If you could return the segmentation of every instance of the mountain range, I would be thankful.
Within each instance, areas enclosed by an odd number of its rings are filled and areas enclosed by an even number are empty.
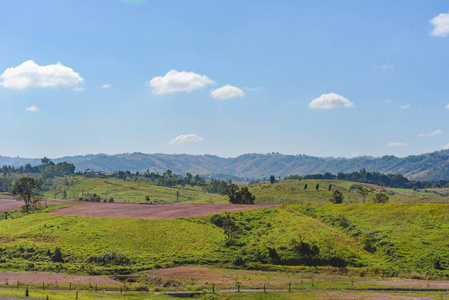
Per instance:
[[[78,156],[69,156],[53,159],[55,163],[65,161],[75,164],[77,171],[84,171],[90,169],[97,171],[111,172],[121,170],[128,170],[133,172],[149,170],[155,172],[163,172],[169,169],[178,174],[189,173],[222,178],[237,178],[260,179],[267,178],[271,175],[283,177],[293,174],[303,175],[329,172],[335,174],[342,172],[353,172],[364,168],[368,171],[375,172],[401,174],[412,180],[449,180],[449,150],[443,150],[435,152],[398,158],[394,156],[372,157],[367,156],[351,158],[324,158],[305,155],[286,155],[277,153],[259,154],[246,154],[233,158],[225,158],[212,155],[159,154],[130,153],[111,155],[102,154]],[[40,159],[0,156],[0,165],[20,166],[28,163],[35,165],[40,163]]]

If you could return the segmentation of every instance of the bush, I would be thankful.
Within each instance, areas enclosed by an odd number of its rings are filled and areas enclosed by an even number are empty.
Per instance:
[[[341,191],[337,190],[335,190],[330,201],[335,204],[339,204],[343,203],[344,197]]]

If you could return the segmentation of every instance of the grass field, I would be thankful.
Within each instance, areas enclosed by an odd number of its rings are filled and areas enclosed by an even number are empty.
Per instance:
[[[366,274],[390,276],[407,276],[413,273],[424,274],[429,270],[430,277],[443,278],[449,275],[449,254],[447,250],[449,243],[449,217],[447,204],[412,204],[391,203],[362,205],[353,204],[314,206],[306,205],[294,205],[245,211],[232,214],[233,229],[217,222],[224,215],[195,218],[161,219],[145,220],[133,218],[97,218],[48,215],[42,212],[0,221],[0,268],[4,270],[63,272],[85,274],[127,274],[145,270],[186,265],[224,266],[228,268],[235,268],[290,271],[294,272],[314,270],[318,272],[344,274]],[[52,256],[57,246],[62,250],[64,263],[52,262]],[[316,253],[307,252],[304,247],[318,247]]]
[[[219,194],[209,193],[202,191],[200,187],[196,186],[174,187],[173,188],[154,185],[152,184],[129,181],[125,181],[117,178],[88,178],[80,176],[75,176],[70,179],[70,186],[63,185],[64,179],[56,179],[55,181],[57,188],[56,200],[77,200],[84,195],[88,194],[97,194],[103,199],[113,198],[115,202],[146,203],[146,196],[150,196],[150,201],[154,203],[176,203],[177,199],[176,195],[178,190],[180,194],[178,202],[195,203],[226,203],[226,197]],[[55,195],[54,190],[44,193],[44,197],[48,199],[55,199]],[[66,195],[66,199],[63,198],[63,193],[60,191],[67,188]]]
[[[154,203],[176,203],[177,199],[176,195],[179,190],[180,195],[178,199],[180,203],[228,203],[228,198],[219,194],[204,192],[199,186],[178,186],[172,188],[130,181],[125,181],[115,178],[88,178],[80,176],[75,176],[70,179],[71,184],[67,187],[63,185],[64,179],[55,179],[57,188],[56,199],[64,200],[61,190],[66,189],[66,200],[77,200],[84,194],[98,194],[103,200],[113,197],[115,202],[145,203],[146,196],[150,196],[150,200]],[[343,192],[346,203],[362,203],[361,197],[355,192],[349,192],[350,187],[356,183],[336,180],[282,180],[273,184],[265,183],[254,184],[249,186],[250,191],[256,196],[255,204],[328,204],[334,190],[338,189]],[[385,188],[373,185],[362,184],[373,188],[378,192],[383,191],[389,194],[390,202],[447,202],[448,198],[440,195],[440,191],[431,192],[415,191],[411,189],[401,189]],[[55,199],[55,194],[52,190],[44,194],[44,198]],[[371,200],[373,195],[367,196],[367,203]],[[319,189],[315,190],[318,183]],[[329,185],[332,186],[329,192]],[[304,188],[307,183],[307,189]]]

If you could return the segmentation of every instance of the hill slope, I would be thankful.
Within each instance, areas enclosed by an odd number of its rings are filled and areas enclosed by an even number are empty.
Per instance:
[[[66,157],[54,159],[55,162],[67,161],[76,165],[78,171],[83,171],[89,168],[98,171],[112,172],[119,170],[140,171],[148,169],[155,172],[162,172],[169,169],[179,174],[184,174],[188,172],[195,174],[226,177],[236,176],[246,178],[267,178],[272,174],[283,177],[293,174],[303,175],[330,172],[334,174],[341,172],[353,172],[364,168],[368,171],[387,173],[398,173],[414,180],[437,180],[444,179],[449,180],[449,151],[443,151],[400,158],[393,156],[385,156],[378,158],[367,157],[345,158],[322,158],[304,155],[285,155],[276,153],[266,154],[246,154],[233,158],[223,158],[211,155],[194,155],[146,154],[140,153],[109,155],[104,154]],[[0,156],[0,165],[22,165],[28,163],[37,164],[40,160],[5,157]]]

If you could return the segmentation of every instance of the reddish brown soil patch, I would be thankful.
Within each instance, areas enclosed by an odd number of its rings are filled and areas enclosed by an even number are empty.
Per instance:
[[[59,274],[41,273],[18,273],[0,272],[0,284],[5,284],[7,280],[7,282],[12,285],[16,284],[18,280],[20,283],[51,284],[70,284],[68,283],[77,284],[121,284],[121,282],[112,279],[104,276],[73,275],[69,274],[65,274],[57,273]]]
[[[4,213],[5,211],[9,211],[19,209],[24,205],[24,202],[22,201],[18,201],[14,199],[10,199],[6,198],[8,199],[0,199],[0,213]]]
[[[364,294],[366,293],[330,293],[328,294],[324,294],[322,299],[336,299],[353,300],[357,299],[382,300],[412,300],[419,299],[421,300],[426,299],[430,300],[434,298],[428,297],[414,296],[402,295],[382,293]]]
[[[47,203],[53,203],[73,205],[73,206],[59,209],[49,213],[55,215],[79,216],[96,217],[132,217],[144,219],[168,219],[180,217],[196,217],[213,214],[228,212],[235,212],[260,208],[275,207],[268,205],[243,205],[221,204],[153,204],[149,205],[145,204],[121,203],[107,203],[85,202],[59,201],[47,201]]]
[[[152,270],[146,273],[146,276],[153,277],[158,277],[168,279],[173,279],[181,281],[186,280],[193,280],[199,283],[213,283],[222,285],[233,286],[235,285],[237,281],[240,282],[246,286],[263,286],[264,283],[273,286],[286,286],[289,282],[296,283],[309,281],[311,279],[305,279],[298,277],[283,277],[278,275],[278,272],[239,270],[226,270],[195,267],[175,267],[177,268],[160,269]]]
[[[449,281],[429,281],[428,284],[426,280],[413,280],[395,281],[384,280],[380,281],[377,281],[376,284],[379,285],[388,286],[409,287],[424,288],[428,287],[433,288],[449,288]]]

